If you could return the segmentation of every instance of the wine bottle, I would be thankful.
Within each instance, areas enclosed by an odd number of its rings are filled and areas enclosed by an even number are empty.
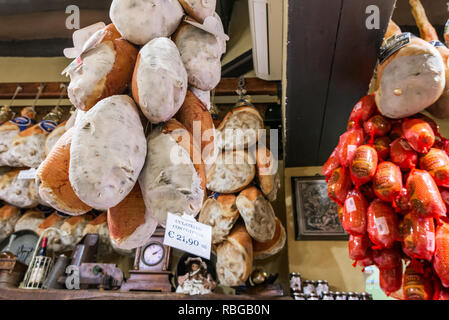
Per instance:
[[[30,282],[32,286],[36,288],[41,287],[44,281],[46,267],[45,269],[45,260],[42,258],[46,257],[47,237],[43,237],[42,244],[40,249],[36,255],[35,260],[36,258],[36,262],[31,272]]]
[[[12,244],[16,237],[16,234],[12,234],[10,237],[7,247],[0,253],[0,258],[3,259],[15,259],[15,256],[11,251]]]

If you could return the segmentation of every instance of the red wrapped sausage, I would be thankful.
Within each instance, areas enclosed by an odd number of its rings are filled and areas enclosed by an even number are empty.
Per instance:
[[[403,292],[405,300],[432,300],[433,294],[433,290],[432,281],[426,277],[423,273],[418,272],[409,264],[406,268],[403,278]]]
[[[379,269],[379,283],[381,288],[387,296],[388,296],[397,291],[402,287],[402,280],[403,268],[402,263],[401,265],[391,269]]]
[[[418,113],[410,117],[411,118],[420,119],[428,123],[432,129],[435,136],[440,137],[441,137],[439,130],[439,125],[431,118],[421,113]]]
[[[363,127],[366,134],[370,137],[376,137],[385,136],[391,129],[391,121],[387,118],[381,115],[375,115],[365,122]]]
[[[407,141],[403,138],[398,138],[391,143],[390,148],[390,157],[391,161],[397,165],[402,169],[407,170],[415,168],[418,161],[418,157],[417,152],[413,150]]]
[[[407,192],[407,189],[403,187],[398,197],[394,200],[393,205],[396,210],[395,211],[402,214],[405,214],[411,209]]]
[[[376,196],[373,189],[372,184],[371,182],[364,184],[359,187],[359,191],[361,191],[366,200],[369,202],[374,201],[372,200],[376,199]]]
[[[363,259],[356,261],[356,265],[355,263],[354,266],[357,265],[361,266],[363,268],[373,265],[374,265],[373,254],[373,250],[370,248],[368,248],[366,253],[366,257]]]
[[[435,271],[440,279],[443,286],[447,288],[449,287],[449,224],[445,223],[437,227],[436,234],[436,238],[435,242],[436,246],[434,255],[433,266]]]
[[[376,171],[378,160],[377,151],[372,147],[367,145],[363,145],[358,147],[351,163],[350,168],[350,173],[351,179],[353,183],[357,187],[370,181],[373,177]]]
[[[322,174],[328,178],[336,168],[340,167],[340,164],[338,160],[337,153],[337,149],[336,147],[326,162],[322,167]]]
[[[444,203],[446,206],[447,212],[449,209],[449,190],[444,189],[440,189],[440,194]]]
[[[396,123],[392,125],[392,128],[389,134],[389,138],[393,141],[397,139],[402,137],[403,136],[402,129],[402,124],[400,123]]]
[[[368,207],[368,203],[359,190],[353,189],[348,193],[344,203],[343,220],[342,225],[345,230],[349,233],[353,235],[363,235],[366,231],[366,212]]]
[[[377,108],[375,102],[374,95],[367,95],[360,99],[354,107],[351,113],[349,118],[347,130],[354,128],[356,126],[361,128],[362,123],[366,121],[373,115]]]
[[[421,218],[413,211],[408,213],[400,224],[400,232],[402,239],[402,249],[405,254],[411,258],[418,259],[424,259],[430,262],[435,251],[435,227],[433,218]]]
[[[351,259],[356,261],[365,259],[367,256],[367,252],[370,247],[371,247],[371,242],[366,234],[362,236],[360,236],[350,235],[348,243],[349,256]]]
[[[376,266],[380,269],[389,269],[397,267],[397,266],[402,265],[401,254],[397,247],[392,247],[394,248],[387,248],[379,250],[373,250],[373,259]]]
[[[378,198],[382,200],[387,202],[391,202],[397,197],[398,197],[402,189],[402,175],[399,167],[391,162],[384,161],[380,163],[377,168],[376,172],[373,179],[373,186],[374,192]]]
[[[392,207],[388,204],[378,199],[375,200],[369,205],[367,213],[367,230],[370,240],[376,245],[377,249],[390,248],[393,246],[396,241],[400,240],[398,224],[398,218]]]
[[[407,180],[406,186],[412,210],[419,214],[420,217],[433,217],[438,219],[446,215],[446,207],[442,199],[437,186],[434,180],[428,172],[424,170],[413,169],[410,174]]]
[[[348,169],[343,167],[339,167],[333,171],[328,182],[328,196],[338,204],[343,205],[347,194],[352,185],[349,174]]]
[[[387,159],[390,153],[390,149],[391,139],[386,136],[382,136],[384,137],[379,137],[375,139],[373,145],[378,154],[378,158],[385,160]]]
[[[435,135],[433,130],[429,123],[421,119],[404,119],[402,125],[402,131],[406,140],[414,150],[420,153],[427,153],[435,142]]]
[[[431,148],[428,153],[420,157],[420,165],[421,169],[428,171],[435,181],[438,186],[449,187],[449,158],[446,152],[442,150],[434,148]]]
[[[363,130],[361,129],[354,129],[344,133],[340,136],[339,143],[337,147],[337,158],[340,164],[345,167],[349,167],[352,160],[358,147],[363,143],[364,139]]]

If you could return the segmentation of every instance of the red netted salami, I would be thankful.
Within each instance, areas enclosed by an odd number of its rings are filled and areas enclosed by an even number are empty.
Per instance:
[[[424,259],[430,262],[435,251],[435,227],[433,218],[421,218],[413,211],[408,213],[400,224],[400,232],[402,239],[402,251],[411,258],[418,259]]]
[[[404,138],[398,138],[391,143],[390,148],[390,157],[391,161],[397,165],[402,169],[406,170],[415,168],[417,164],[418,160],[418,156],[417,152],[412,149],[408,143]]]
[[[373,188],[375,193],[378,198],[384,201],[391,202],[400,194],[402,187],[402,175],[399,167],[391,162],[386,161],[379,164],[377,170],[373,179]]]
[[[387,248],[379,250],[373,250],[373,259],[376,266],[380,269],[389,269],[394,268],[402,264],[401,259],[401,254],[398,248],[396,247],[392,247],[394,248]]]
[[[354,107],[349,118],[347,131],[348,130],[352,129],[354,126],[361,127],[363,123],[371,117],[374,113],[377,107],[376,108],[375,100],[373,95],[367,95],[360,99]]]
[[[322,168],[322,174],[327,177],[329,177],[336,168],[340,167],[340,164],[337,157],[337,150],[336,147]]]
[[[402,263],[401,265],[391,269],[379,269],[379,283],[381,288],[387,296],[388,296],[402,288],[402,280],[403,268]]]
[[[376,137],[385,136],[391,129],[391,123],[389,119],[381,115],[375,115],[365,122],[363,127],[366,134],[370,137]]]
[[[393,205],[395,209],[395,211],[402,214],[406,214],[411,208],[406,188],[402,188],[402,189],[399,195],[394,201]]]
[[[339,204],[343,204],[346,198],[348,192],[352,185],[348,169],[343,167],[339,167],[333,171],[328,182],[328,194],[330,198]]]
[[[404,119],[402,125],[402,129],[404,136],[412,148],[416,151],[420,153],[424,153],[428,152],[435,142],[435,135],[432,128],[429,123],[421,119]]]
[[[364,139],[363,130],[361,129],[353,129],[346,132],[340,136],[339,143],[337,147],[337,158],[339,162],[342,166],[349,167],[350,164],[358,147],[363,143]]]
[[[372,179],[376,171],[378,160],[377,151],[372,147],[367,145],[363,145],[358,147],[351,163],[350,168],[350,174],[352,182],[355,186],[359,186],[368,182]]]
[[[402,137],[403,136],[402,129],[402,124],[400,123],[396,123],[392,125],[392,128],[389,134],[389,138],[393,141],[397,139]]]
[[[436,245],[434,256],[433,265],[435,271],[440,279],[443,286],[447,288],[449,287],[449,224],[445,223],[437,227],[435,243]]]
[[[428,153],[420,157],[420,161],[419,159],[421,169],[428,171],[435,181],[438,186],[449,187],[449,158],[446,152],[442,150],[434,148],[431,148]]]
[[[362,236],[360,236],[350,235],[348,244],[349,256],[352,260],[357,261],[367,258],[367,253],[372,244],[367,235],[366,234]]]
[[[360,191],[353,189],[347,195],[344,205],[343,220],[342,225],[345,230],[349,233],[353,235],[363,235],[366,231],[366,214],[368,203]]]
[[[390,152],[390,148],[391,140],[386,136],[382,136],[384,137],[379,137],[375,139],[373,145],[378,154],[378,158],[382,160],[386,160],[389,156]]]
[[[410,263],[406,268],[403,278],[403,294],[405,300],[431,300],[433,296],[433,288],[432,279],[423,273],[417,272]]]
[[[399,232],[398,219],[397,215],[389,204],[377,199],[375,200],[369,205],[367,213],[367,230],[370,240],[376,245],[377,249],[389,248],[393,246],[396,241],[400,240]]]
[[[362,193],[366,200],[369,202],[373,201],[376,197],[376,196],[373,189],[372,184],[373,183],[369,182],[360,186],[359,189]]]
[[[410,174],[407,180],[406,186],[410,202],[412,209],[422,217],[431,217],[438,218],[446,215],[446,207],[442,199],[436,183],[428,172],[424,170],[413,169]]]

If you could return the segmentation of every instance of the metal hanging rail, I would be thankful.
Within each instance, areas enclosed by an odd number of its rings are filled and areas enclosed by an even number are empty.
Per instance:
[[[61,95],[61,85],[69,86],[67,82],[48,82],[44,83],[36,82],[31,83],[0,83],[0,99],[12,99],[16,93],[15,99],[34,99],[41,86],[45,85],[39,97],[41,99],[54,99],[67,98],[67,93],[65,90],[63,95]],[[248,95],[264,95],[281,97],[280,82],[274,81],[267,81],[256,78],[245,78],[245,89]],[[214,90],[214,96],[235,96],[239,82],[239,78],[222,78],[219,84]],[[18,92],[16,92],[19,85],[22,89]]]

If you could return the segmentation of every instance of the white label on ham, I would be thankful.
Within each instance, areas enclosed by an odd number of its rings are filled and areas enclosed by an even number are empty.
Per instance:
[[[18,179],[23,179],[32,180],[36,178],[36,174],[37,170],[35,168],[31,168],[27,170],[23,170],[19,172]]]
[[[428,232],[426,233],[427,237],[427,244],[426,249],[429,251],[433,252],[435,248],[435,233],[431,232]]]
[[[384,217],[380,217],[378,218],[374,218],[374,221],[379,235],[388,235],[389,233],[389,229],[385,218]]]
[[[400,49],[409,43],[410,43],[412,37],[411,33],[405,32],[407,33],[403,33],[400,35],[394,35],[388,39],[386,41],[385,45],[382,46],[380,50],[379,59],[379,63],[381,64],[393,54]]]
[[[350,198],[347,199],[345,205],[346,203],[346,209],[348,212],[352,212],[356,211],[356,208],[354,200],[351,196]]]
[[[164,240],[164,244],[201,257],[209,260],[210,258],[212,231],[212,227],[208,225],[197,222],[192,216],[186,215],[181,216],[168,212]]]

